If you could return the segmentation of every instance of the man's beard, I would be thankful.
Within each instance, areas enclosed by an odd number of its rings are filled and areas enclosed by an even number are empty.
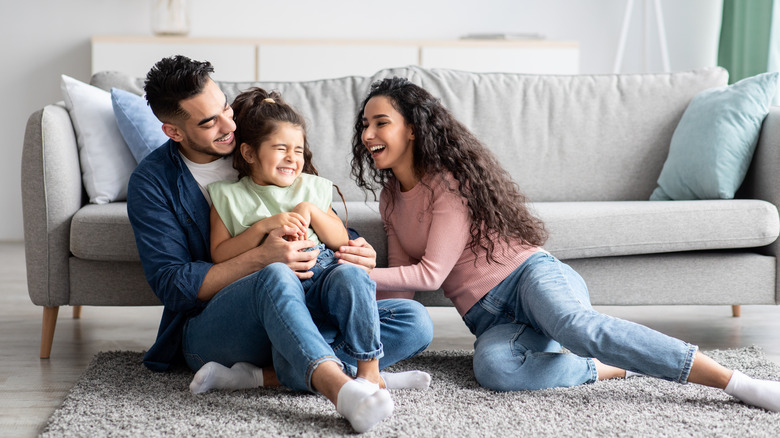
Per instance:
[[[212,148],[205,148],[199,146],[195,147],[191,147],[193,151],[211,156],[219,158],[224,158],[232,156],[232,155],[235,150],[235,146],[234,149],[227,153],[221,153],[211,149]]]
[[[208,155],[220,158],[226,158],[232,156],[233,152],[228,153],[224,154],[211,151],[204,151],[204,153],[208,154]]]

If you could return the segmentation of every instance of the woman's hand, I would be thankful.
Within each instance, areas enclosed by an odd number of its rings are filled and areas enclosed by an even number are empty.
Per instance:
[[[354,240],[349,240],[348,245],[340,247],[335,256],[339,259],[339,263],[347,263],[355,265],[362,268],[369,274],[376,266],[376,253],[372,246],[363,238],[360,237]]]

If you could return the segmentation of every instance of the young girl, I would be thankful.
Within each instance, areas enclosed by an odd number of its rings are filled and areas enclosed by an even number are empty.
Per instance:
[[[211,255],[215,263],[228,260],[259,245],[271,230],[283,227],[297,229],[296,239],[310,239],[319,242],[320,253],[312,277],[302,281],[303,292],[312,319],[326,340],[342,344],[339,348],[356,361],[356,378],[344,384],[334,402],[338,411],[348,419],[357,432],[364,432],[392,413],[393,403],[389,393],[381,387],[419,387],[422,380],[426,388],[431,376],[421,372],[399,374],[379,373],[379,360],[384,354],[379,331],[380,326],[374,285],[364,269],[351,265],[335,263],[332,249],[348,243],[347,230],[331,208],[333,183],[316,175],[306,137],[304,119],[280,98],[278,93],[269,93],[259,88],[253,88],[240,94],[233,103],[237,150],[234,154],[234,166],[238,171],[239,181],[221,181],[207,186],[213,204],[211,212]],[[262,385],[260,369],[249,363],[239,362],[230,369],[212,361],[199,370],[193,381],[193,392],[199,393],[212,388],[237,389]],[[274,364],[281,382],[294,389],[303,390],[307,388],[284,379],[285,370],[290,367],[284,357],[275,353]],[[337,361],[335,354],[329,360]]]
[[[357,116],[353,148],[352,174],[363,189],[373,191],[375,183],[381,185],[380,209],[387,232],[389,268],[372,270],[371,277],[377,283],[378,297],[413,297],[414,291],[443,289],[476,338],[473,365],[478,383],[493,390],[508,391],[572,386],[603,379],[627,377],[639,373],[682,383],[691,382],[720,388],[746,403],[780,412],[780,382],[756,380],[723,367],[699,351],[697,347],[631,322],[600,314],[591,308],[585,283],[577,273],[541,248],[547,236],[543,223],[529,212],[523,195],[494,156],[428,92],[404,79],[394,78],[374,83]],[[573,353],[561,353],[561,345]]]
[[[324,269],[334,262],[333,249],[347,244],[349,238],[345,226],[331,208],[333,183],[319,176],[311,161],[312,157],[305,134],[304,119],[282,100],[278,93],[268,93],[257,87],[238,95],[233,104],[238,149],[234,155],[234,166],[238,172],[239,181],[222,181],[211,184],[208,188],[213,203],[211,215],[211,257],[217,264],[260,244],[269,231],[286,225],[297,230],[297,240],[309,239],[315,241],[320,252],[313,276],[304,282],[305,292],[318,282]]]

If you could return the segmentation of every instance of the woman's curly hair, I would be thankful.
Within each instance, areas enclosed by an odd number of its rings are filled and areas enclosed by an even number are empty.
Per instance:
[[[488,262],[494,261],[495,239],[500,239],[509,244],[520,242],[541,247],[549,236],[543,222],[531,214],[527,206],[527,200],[509,174],[501,165],[492,152],[486,147],[435,98],[424,89],[403,78],[394,77],[374,82],[357,115],[352,145],[351,172],[357,183],[364,191],[373,193],[376,200],[376,189],[387,187],[395,180],[391,169],[375,169],[371,154],[362,142],[365,106],[370,99],[377,96],[387,97],[392,105],[412,127],[414,135],[413,164],[415,174],[420,181],[425,174],[450,173],[458,185],[457,191],[464,198],[472,220],[470,232],[472,238],[469,247],[476,255],[479,247],[486,251]]]

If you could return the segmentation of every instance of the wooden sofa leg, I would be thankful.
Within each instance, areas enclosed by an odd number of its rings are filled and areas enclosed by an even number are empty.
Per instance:
[[[77,306],[73,306],[73,319],[80,319],[81,315],[82,306],[78,305]]]
[[[739,305],[732,305],[732,313],[733,317],[740,317],[741,315],[741,306]]]
[[[41,359],[48,359],[50,356],[57,319],[59,307],[48,307],[44,306],[43,311],[42,331],[40,355]]]

